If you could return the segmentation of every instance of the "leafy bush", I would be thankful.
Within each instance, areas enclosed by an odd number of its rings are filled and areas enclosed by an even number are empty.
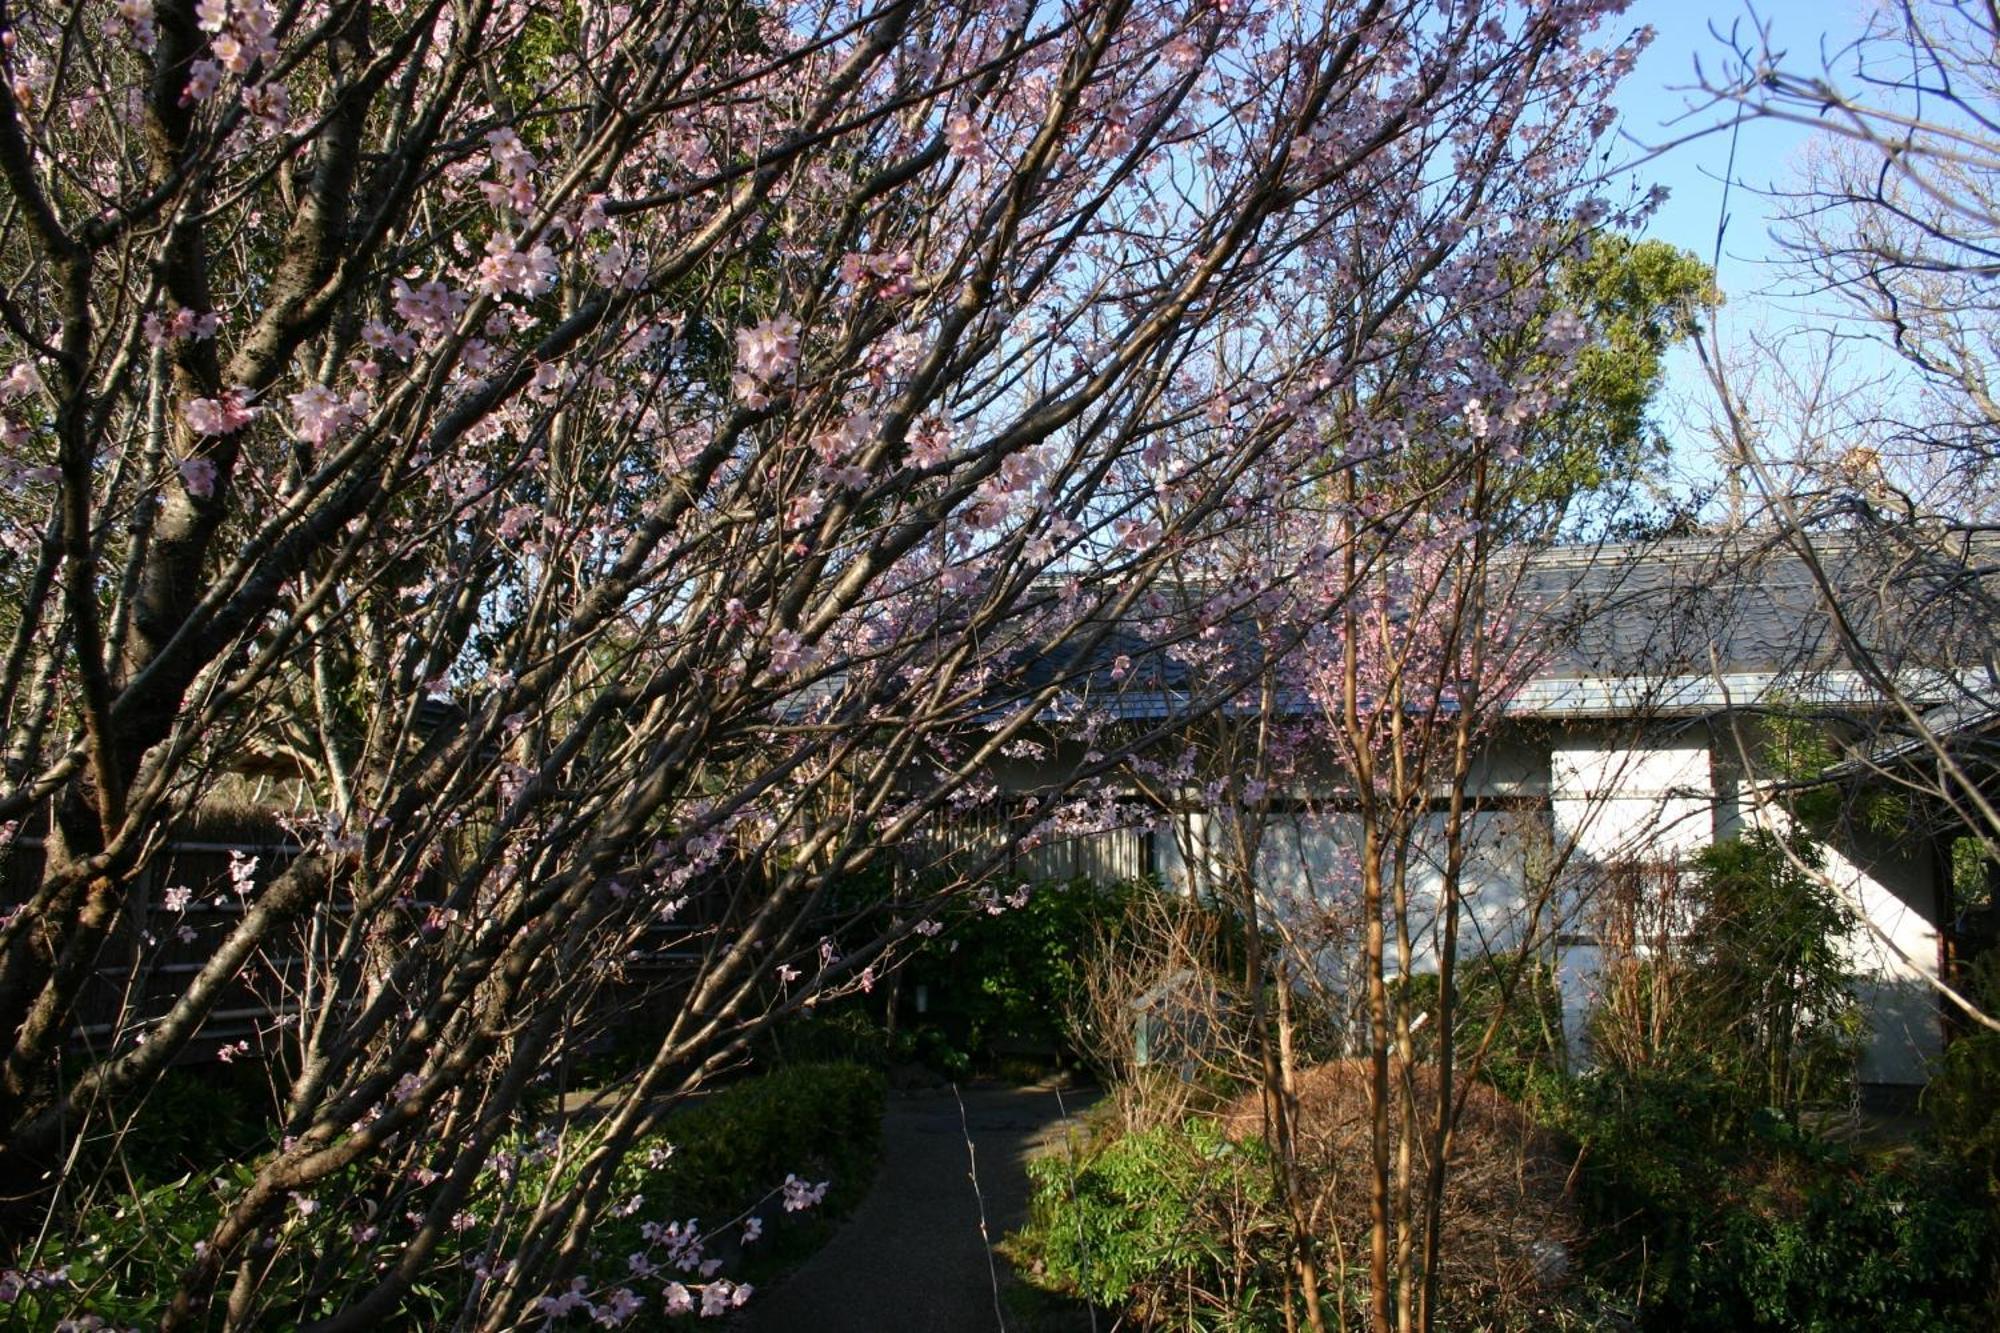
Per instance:
[[[1070,1050],[1065,1024],[1066,1000],[1079,986],[1081,945],[1100,936],[1121,918],[1135,886],[1078,880],[1031,886],[1025,904],[990,915],[978,912],[929,945],[910,961],[902,993],[912,995],[917,984],[925,984],[932,999],[923,1027],[934,1027],[941,1033],[924,1048],[933,1053],[960,1053],[977,1059],[992,1056],[996,1045],[1017,1044],[1061,1052]]]
[[[1925,1091],[1923,1104],[1940,1147],[1972,1172],[1986,1188],[1996,1208],[2000,1208],[2000,1034],[1986,1027],[1970,1025],[1947,1045],[1933,1079]],[[2000,1012],[2000,951],[1983,954],[1968,968],[1967,991],[1987,1013]]]
[[[763,1046],[778,1057],[777,1063],[800,1064],[848,1063],[883,1069],[892,1055],[889,1034],[859,999],[851,999],[823,1005],[769,1028]]]
[[[1080,1160],[1050,1155],[1029,1164],[1035,1187],[1029,1226],[1015,1238],[1015,1258],[1038,1285],[1118,1311],[1138,1328],[1250,1333],[1294,1327],[1303,1305],[1296,1296],[1289,1220],[1277,1187],[1277,1163],[1258,1131],[1262,1121],[1259,1093],[1244,1092],[1220,1114],[1132,1130],[1099,1145]],[[1450,1247],[1441,1270],[1439,1328],[1548,1330],[1577,1327],[1587,1315],[1562,1278],[1574,1225],[1564,1186],[1568,1163],[1514,1105],[1489,1088],[1475,1088],[1460,1121],[1444,1215]],[[1301,1073],[1298,1100],[1299,1179],[1317,1236],[1323,1307],[1363,1308],[1368,1224],[1365,1063],[1345,1060]],[[1436,1081],[1425,1091],[1435,1108]]]
[[[1462,958],[1455,970],[1455,1050],[1462,1070],[1478,1051],[1490,1026],[1494,1033],[1478,1066],[1478,1077],[1514,1100],[1536,1079],[1560,1072],[1566,1067],[1561,990],[1553,962],[1530,954],[1493,954]],[[1436,973],[1424,973],[1406,980],[1413,1011],[1435,1014],[1440,981]],[[1417,1034],[1415,1049],[1420,1064],[1435,1060],[1436,1029],[1428,1024]]]
[[[1863,1030],[1846,941],[1854,926],[1852,913],[1816,874],[1819,850],[1803,837],[1785,844],[1767,831],[1753,830],[1742,837],[1706,847],[1698,858],[1698,913],[1687,945],[1698,961],[1694,1030],[1717,1075],[1759,1091],[1766,1105],[1793,1112],[1806,1103],[1843,1098],[1852,1078]]]
[[[852,1063],[792,1065],[724,1088],[673,1116],[659,1133],[675,1148],[671,1169],[643,1183],[660,1192],[671,1213],[712,1217],[745,1206],[791,1173],[823,1175],[834,1182],[829,1197],[837,1205],[856,1204],[865,1193],[880,1151],[886,1084],[879,1072]],[[628,1164],[643,1167],[643,1153],[628,1156]]]
[[[1820,853],[1803,837],[1784,842],[1762,829],[1703,849],[1690,876],[1670,867],[1649,867],[1650,874],[1607,885],[1604,926],[1611,948],[1604,967],[1602,1000],[1591,1018],[1592,1052],[1599,1061],[1625,1070],[1737,1086],[1752,1106],[1773,1107],[1792,1119],[1805,1106],[1843,1100],[1851,1082],[1863,1031],[1846,944],[1853,925],[1851,913],[1813,871]]]
[[[595,1291],[642,1285],[627,1257],[651,1254],[661,1267],[654,1284],[695,1274],[670,1268],[660,1229],[698,1219],[707,1250],[728,1259],[730,1280],[759,1277],[823,1243],[832,1220],[864,1197],[878,1158],[885,1087],[881,1073],[849,1063],[791,1066],[728,1086],[676,1113],[628,1154],[614,1175],[612,1205],[591,1232],[586,1286]],[[10,1316],[36,1328],[89,1313],[118,1326],[157,1323],[163,1299],[231,1200],[251,1178],[251,1167],[240,1164],[127,1194],[78,1218],[39,1253],[24,1256]],[[423,1276],[387,1325],[436,1328],[449,1324],[481,1269],[504,1263],[518,1219],[545,1193],[568,1190],[578,1156],[550,1131],[522,1138],[498,1155]],[[406,1194],[391,1208],[316,1207],[313,1200],[297,1200],[274,1225],[311,1236],[283,1252],[302,1256],[290,1272],[273,1274],[303,1320],[333,1313],[367,1251],[354,1237],[358,1229],[395,1226],[396,1211],[423,1206],[421,1194]],[[786,1177],[829,1185],[817,1208],[793,1212],[782,1205]],[[765,1234],[747,1248],[739,1240],[743,1218],[757,1216]],[[383,1197],[386,1181],[349,1194],[351,1204]]]
[[[225,1161],[246,1159],[277,1141],[277,1114],[266,1071],[253,1061],[170,1070],[151,1091],[130,1126],[115,1141],[87,1144],[89,1159],[102,1158],[144,1185],[156,1185],[212,1169]]]
[[[1979,1283],[1992,1242],[1988,1221],[1960,1174],[1934,1158],[1872,1159],[1815,1138],[1722,1082],[1685,1075],[1607,1071],[1544,1087],[1543,1111],[1575,1136],[1582,1151],[1577,1193],[1591,1239],[1588,1258],[1600,1281],[1620,1295],[1646,1327],[1679,1330],[1933,1330],[1978,1327]]]
[[[1029,1224],[1013,1240],[1017,1263],[1040,1285],[1104,1306],[1124,1307],[1146,1328],[1254,1333],[1284,1327],[1281,1296],[1286,1250],[1274,1199],[1270,1158],[1259,1142],[1233,1143],[1213,1120],[1194,1118],[1181,1124],[1138,1131],[1115,1139],[1081,1163],[1054,1154],[1029,1163],[1033,1192]]]
[[[1947,1046],[1923,1097],[1923,1107],[1929,1115],[1931,1133],[1939,1151],[1959,1169],[1966,1187],[1984,1192],[1989,1229],[2000,1237],[2000,1034],[1982,1026],[1968,1025]],[[1987,1013],[2000,1012],[2000,952],[1987,952],[1973,962],[1965,979],[1968,991]],[[1986,1282],[1989,1319],[2000,1327],[2000,1238],[1989,1246],[1989,1267]]]
[[[1861,1029],[1844,942],[1853,924],[1846,909],[1812,871],[1818,854],[1810,842],[1756,831],[1704,850],[1692,876],[1656,875],[1622,906],[1626,954],[1607,967],[1604,1001],[1592,1018],[1593,1048],[1605,1068],[1579,1078],[1539,1078],[1533,1085],[1542,1118],[1573,1135],[1581,1151],[1577,1183],[1593,1274],[1649,1328],[1675,1329],[1919,1330],[1977,1326],[1978,1287],[1992,1244],[1991,1229],[1963,1173],[1928,1157],[1871,1158],[1826,1142],[1801,1127],[1804,1106],[1843,1101],[1851,1088]]]
[[[897,1060],[920,1064],[952,1080],[971,1076],[974,1066],[974,1051],[965,1044],[974,1039],[973,1034],[962,1034],[958,1040],[941,1024],[930,1022],[921,1022],[898,1029],[888,1047]]]

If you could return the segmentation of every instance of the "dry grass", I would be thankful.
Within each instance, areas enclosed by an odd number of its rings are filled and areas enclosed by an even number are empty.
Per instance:
[[[1485,1084],[1459,1084],[1453,1090],[1460,1107],[1446,1174],[1440,1292],[1447,1312],[1459,1312],[1465,1325],[1541,1306],[1563,1279],[1579,1229],[1568,1186],[1571,1165],[1558,1143],[1512,1102]],[[1319,1233],[1330,1241],[1339,1238],[1351,1263],[1364,1254],[1369,1224],[1370,1134],[1367,1061],[1346,1059],[1300,1071],[1295,1135]],[[1406,1088],[1414,1097],[1420,1131],[1413,1143],[1415,1190],[1421,1193],[1429,1159],[1424,1150],[1437,1102],[1436,1070],[1421,1065],[1408,1071]],[[1232,1137],[1267,1136],[1261,1093],[1251,1092],[1237,1099],[1225,1111],[1225,1126]],[[1396,1134],[1403,1100],[1391,1088],[1391,1134]],[[1404,1074],[1392,1065],[1392,1081]]]

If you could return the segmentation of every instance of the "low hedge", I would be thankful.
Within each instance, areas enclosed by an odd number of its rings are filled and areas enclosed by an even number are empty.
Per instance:
[[[628,1257],[650,1253],[664,1261],[660,1229],[696,1221],[730,1282],[761,1281],[823,1244],[836,1218],[864,1197],[879,1159],[885,1080],[879,1072],[852,1063],[792,1065],[727,1086],[677,1111],[628,1153],[616,1171],[609,1205],[591,1230],[585,1285],[594,1290],[637,1288],[652,1317],[662,1309],[662,1284],[708,1276],[660,1264],[657,1276],[641,1281]],[[0,1326],[48,1327],[93,1316],[116,1328],[156,1323],[169,1293],[225,1207],[253,1175],[248,1166],[233,1164],[111,1199],[79,1218],[0,1277]],[[281,1225],[313,1231],[313,1239],[288,1248],[300,1266],[269,1273],[261,1326],[285,1327],[327,1316],[372,1285],[372,1274],[427,1191],[354,1176],[322,1191],[329,1206],[289,1209]],[[557,1153],[558,1141],[546,1132],[509,1142],[474,1190],[464,1214],[388,1322],[403,1327],[447,1327],[467,1303],[475,1273],[504,1262],[514,1242],[512,1230],[540,1197],[565,1192],[576,1154]],[[783,1207],[786,1177],[828,1187],[813,1208],[794,1211]],[[738,1239],[746,1216],[757,1216],[765,1234],[747,1247]],[[580,1309],[571,1322],[589,1322]]]
[[[1569,1080],[1544,1101],[1544,1112],[1575,1139],[1581,1152],[1576,1191],[1591,1237],[1587,1259],[1595,1277],[1641,1329],[1920,1333],[1991,1328],[1983,1301],[1996,1240],[1976,1182],[1951,1160],[1916,1150],[1870,1155],[1816,1137],[1773,1111],[1746,1106],[1739,1090],[1694,1079],[1606,1072]]]
[[[660,1191],[664,1202],[683,1215],[714,1217],[739,1209],[792,1174],[831,1181],[826,1206],[836,1212],[858,1203],[870,1182],[879,1156],[886,1084],[881,1072],[852,1062],[792,1065],[728,1086],[674,1114],[658,1133],[676,1149],[664,1172],[652,1174],[648,1188]]]

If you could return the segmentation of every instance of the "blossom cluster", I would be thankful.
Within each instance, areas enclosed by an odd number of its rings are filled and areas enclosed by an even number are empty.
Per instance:
[[[760,410],[770,404],[770,390],[794,370],[799,357],[801,327],[799,321],[790,315],[780,314],[763,319],[753,326],[736,331],[737,368],[730,381],[738,397],[752,410]]]
[[[259,410],[251,405],[248,391],[239,388],[230,390],[215,398],[200,397],[189,400],[183,407],[183,416],[190,428],[200,436],[224,436],[233,434],[254,420]]]
[[[817,1205],[823,1200],[830,1182],[824,1180],[812,1185],[794,1175],[788,1174],[781,1188],[783,1194],[782,1205],[785,1211],[792,1212],[807,1210]]]

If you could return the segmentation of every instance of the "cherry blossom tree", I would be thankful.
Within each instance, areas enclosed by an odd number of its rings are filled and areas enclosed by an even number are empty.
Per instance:
[[[1247,1040],[1238,1074],[1258,1082],[1305,1327],[1346,1323],[1320,1301],[1365,1273],[1371,1327],[1429,1328],[1451,1323],[1454,1237],[1445,1230],[1451,1154],[1467,1094],[1525,971],[1509,972],[1498,1006],[1462,1031],[1456,996],[1462,921],[1477,926],[1476,953],[1536,958],[1580,905],[1547,819],[1511,807],[1481,770],[1494,762],[1508,703],[1566,640],[1568,613],[1535,582],[1536,557],[1564,535],[1618,508],[1618,495],[1642,464],[1645,390],[1660,350],[1692,321],[1663,319],[1642,352],[1623,310],[1575,300],[1552,275],[1613,268],[1633,252],[1620,238],[1578,233],[1428,325],[1439,354],[1409,357],[1369,382],[1352,421],[1393,413],[1394,451],[1358,456],[1320,487],[1274,493],[1172,563],[1129,622],[1139,645],[1113,662],[1094,725],[1108,735],[1122,716],[1172,716],[1174,743],[1130,751],[1124,762],[1135,791],[1173,833],[1169,881],[1242,925],[1244,1015],[1236,1016]],[[1329,1186],[1322,1154],[1332,1127],[1301,1123],[1302,1085],[1348,1076],[1369,1112],[1366,1208],[1332,1217],[1324,1192],[1359,1189],[1352,1175]],[[1338,1050],[1360,1060],[1301,1078],[1294,1033],[1301,1025],[1338,1034]],[[1659,304],[1677,313],[1707,289],[1705,269],[1661,248],[1677,266]],[[1367,1243],[1342,1251],[1327,1235],[1357,1225]],[[1517,1262],[1480,1250],[1484,1281]],[[1606,376],[1606,360],[1623,353],[1642,374]],[[1560,429],[1584,419],[1600,424],[1596,435]],[[1519,902],[1503,892],[1519,876]]]
[[[140,1098],[246,984],[278,1000],[259,1049],[282,1099],[282,1137],[242,1166],[212,1229],[173,1281],[162,1325],[373,1327],[402,1308],[463,1218],[507,1188],[499,1161],[537,1083],[585,1040],[629,957],[665,942],[687,968],[646,1062],[567,1152],[569,1188],[514,1202],[455,1318],[499,1329],[552,1306],[617,1323],[637,1307],[582,1270],[627,1151],[678,1095],[740,1059],[759,1030],[847,988],[866,988],[984,872],[972,864],[921,901],[856,903],[841,887],[939,824],[997,803],[996,761],[1077,719],[1075,671],[1164,579],[1222,565],[1285,497],[1346,497],[1349,529],[1389,520],[1354,493],[1355,476],[1547,410],[1552,379],[1501,396],[1465,330],[1534,324],[1531,273],[1617,215],[1581,192],[1606,90],[1635,50],[1598,30],[1612,4],[959,6],[933,3],[677,6],[132,0],[10,7],[0,21],[4,402],[0,825],[35,877],[0,929],[0,1158],[20,1238],[67,1226],[80,1203],[56,1166]],[[243,876],[239,906],[158,1002],[131,1002],[87,1049],[74,1040],[79,1007],[109,957],[145,958],[150,864],[216,800],[256,801],[293,819],[298,854]],[[1124,756],[1167,741],[1180,721],[1126,732],[1010,800],[1031,839],[1087,828]],[[1244,685],[1225,672],[1183,714],[1222,708]],[[1243,571],[1254,597],[1306,572]]]

